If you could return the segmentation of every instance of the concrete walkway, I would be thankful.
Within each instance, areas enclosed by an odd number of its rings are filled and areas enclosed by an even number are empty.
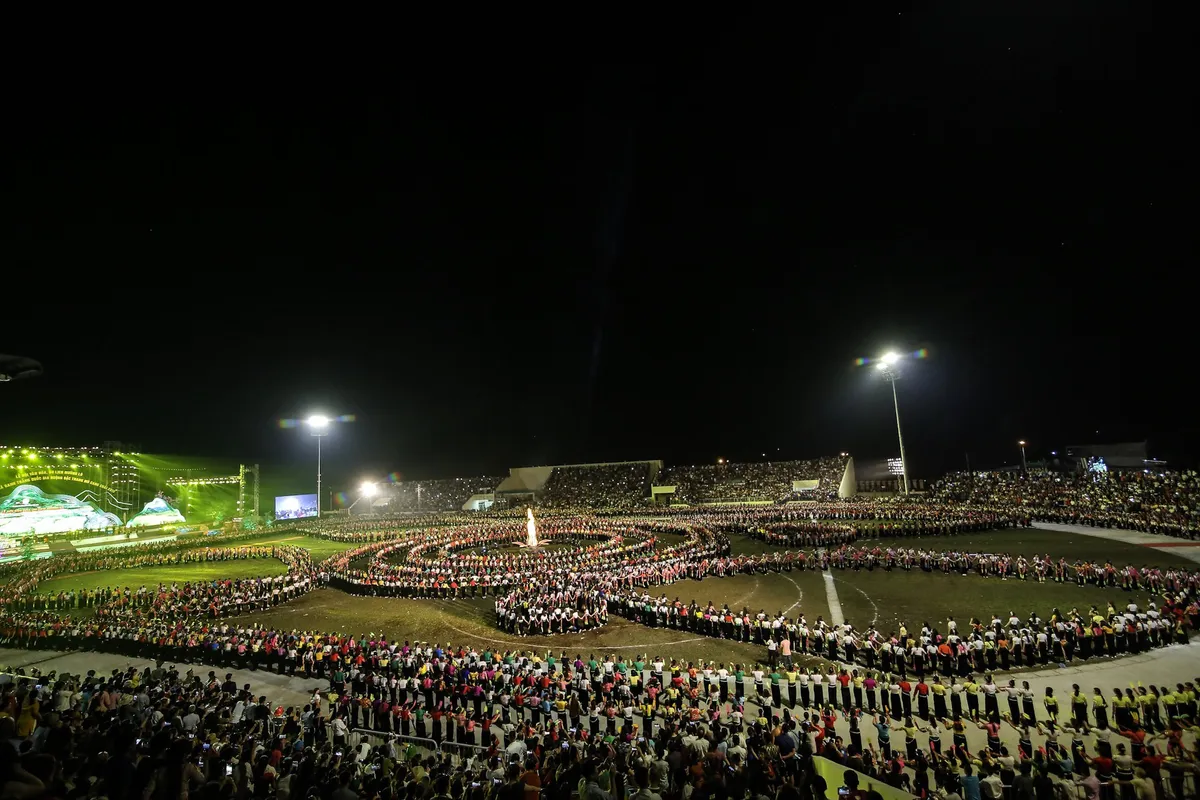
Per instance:
[[[34,665],[44,674],[54,670],[60,673],[83,675],[93,669],[100,675],[110,675],[113,669],[124,670],[133,665],[140,671],[148,666],[153,668],[156,662],[142,658],[131,658],[107,653],[63,651],[31,650],[0,648],[0,665],[11,670],[23,667],[27,674]],[[291,678],[266,671],[230,670],[207,665],[172,664],[167,662],[166,666],[175,666],[184,674],[189,667],[204,680],[212,670],[220,680],[230,671],[239,687],[248,684],[256,695],[266,695],[272,705],[301,706],[308,702],[314,688],[328,688],[328,682],[313,679]]]
[[[1163,535],[1119,529],[1096,528],[1089,526],[1041,522],[1034,522],[1033,527],[1039,529],[1064,532],[1118,541],[1123,543],[1154,548],[1169,548],[1170,552],[1183,558],[1200,563],[1200,541],[1184,539]]]

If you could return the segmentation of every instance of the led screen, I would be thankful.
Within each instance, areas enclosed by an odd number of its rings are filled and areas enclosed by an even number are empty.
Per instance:
[[[301,495],[279,496],[275,497],[275,516],[276,520],[299,519],[317,516],[317,494],[312,494]]]

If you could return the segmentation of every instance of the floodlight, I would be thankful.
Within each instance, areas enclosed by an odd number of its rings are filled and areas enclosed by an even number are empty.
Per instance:
[[[364,482],[359,489],[364,496],[374,496],[378,490],[377,484],[370,482]]]
[[[328,434],[328,430],[333,423],[355,422],[355,415],[344,415],[333,417],[322,414],[313,414],[304,419],[282,419],[278,422],[280,429],[290,429],[298,427],[302,424],[307,425],[311,430],[311,436],[317,440],[317,517],[321,518],[321,439]]]
[[[896,382],[899,377],[899,371],[893,368],[903,357],[894,351],[889,351],[876,359],[861,357],[855,360],[856,366],[865,366],[873,363],[883,379],[891,383],[896,419],[903,483],[903,490],[906,495],[909,491],[908,480],[907,463],[901,429]],[[925,358],[925,350],[920,350],[906,357],[917,358]]]

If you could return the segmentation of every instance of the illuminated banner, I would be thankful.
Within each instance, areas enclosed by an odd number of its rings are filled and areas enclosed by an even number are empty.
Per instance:
[[[90,479],[83,472],[69,469],[57,468],[39,468],[20,471],[18,478],[0,484],[0,490],[41,481],[68,481],[82,484],[110,491],[108,486],[102,482]]]
[[[804,492],[813,491],[817,489],[819,485],[819,480],[792,480],[793,492]]]
[[[0,498],[0,536],[15,537],[60,533],[78,530],[100,530],[119,527],[122,522],[116,515],[102,511],[94,506],[71,495],[46,494],[35,485],[21,484],[6,497]]]

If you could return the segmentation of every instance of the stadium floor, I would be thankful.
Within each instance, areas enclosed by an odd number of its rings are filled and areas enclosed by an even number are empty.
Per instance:
[[[904,622],[911,627],[928,622],[941,628],[950,613],[963,624],[970,618],[1014,612],[1023,617],[1034,611],[1045,617],[1054,609],[1087,611],[1090,605],[1122,607],[1132,599],[1144,606],[1153,595],[1116,589],[921,572],[833,570],[831,593],[821,572],[809,571],[711,577],[699,582],[688,580],[650,591],[683,600],[794,615],[803,613],[811,624],[819,617],[831,619],[831,601],[836,602],[846,619],[861,630],[872,624],[886,634]],[[520,649],[662,655],[693,661],[752,663],[765,657],[764,648],[700,636],[687,631],[648,628],[612,615],[609,625],[583,634],[521,637],[507,635],[493,624],[492,599],[480,598],[443,601],[350,595],[333,589],[321,589],[253,618],[256,623],[285,630],[334,631],[351,634],[382,633],[392,638]],[[1169,546],[1190,543],[1166,537],[1090,528],[1059,530],[1034,528],[940,537],[868,540],[867,546],[1019,553],[1114,561],[1112,563],[1195,568],[1185,553],[1200,548]],[[163,581],[196,579],[196,564],[62,576],[44,585],[48,588],[106,584],[138,587]],[[318,559],[347,545],[286,533],[254,540],[252,544],[281,542],[311,548]],[[780,550],[755,539],[734,537],[734,553],[749,554]],[[282,565],[266,559],[231,563],[247,577],[256,570],[263,574]]]

